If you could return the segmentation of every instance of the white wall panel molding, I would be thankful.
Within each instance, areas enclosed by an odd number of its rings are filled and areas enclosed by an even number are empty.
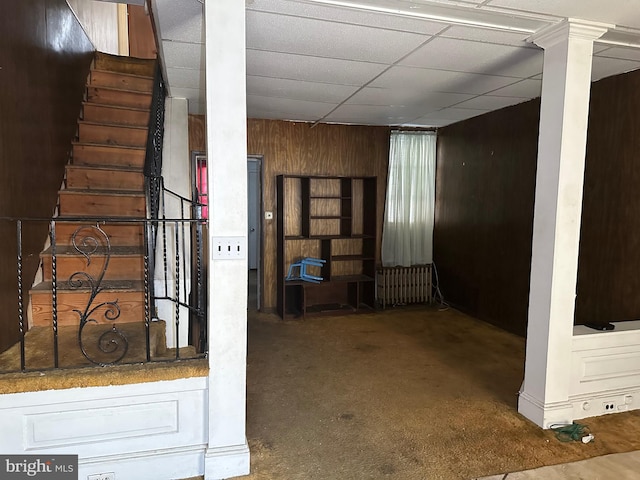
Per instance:
[[[0,438],[0,450],[8,454],[79,454],[80,478],[96,473],[113,472],[121,479],[134,478],[138,480],[165,478],[186,478],[204,473],[204,458],[207,441],[207,377],[196,377],[178,380],[115,386],[79,388],[0,395],[0,424],[3,428],[3,434]]]
[[[616,328],[612,331],[598,332],[583,326],[575,326],[572,342],[571,376],[570,395],[580,400],[593,396],[600,398],[610,396],[620,396],[624,397],[616,401],[615,409],[608,409],[602,413],[598,407],[583,412],[583,416],[590,416],[630,409],[632,403],[634,408],[640,407],[640,398],[635,402],[631,402],[625,397],[640,388],[640,330],[634,330],[640,322],[619,322],[614,324]]]

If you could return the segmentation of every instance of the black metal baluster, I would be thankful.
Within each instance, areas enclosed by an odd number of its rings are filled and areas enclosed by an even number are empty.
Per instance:
[[[52,319],[53,337],[54,359],[54,367],[58,368],[59,364],[58,343],[58,329],[57,306],[57,268],[56,245],[55,220],[52,220],[50,227],[51,249],[52,253],[51,266],[52,288]]]
[[[25,371],[25,332],[24,327],[23,304],[22,273],[22,224],[21,220],[17,220],[17,261],[18,291],[18,316],[19,324],[20,346],[20,367],[21,371]]]
[[[164,286],[164,298],[169,297],[168,288],[168,269],[167,248],[167,244],[166,221],[162,222],[163,236],[163,257],[164,279],[165,279]],[[164,196],[164,183],[162,178],[161,181],[161,191],[163,192],[161,196],[162,198],[162,219],[166,220],[166,216]]]
[[[175,244],[176,260],[175,266],[176,270],[175,277],[176,286],[175,284],[176,304],[176,317],[175,321],[176,335],[176,360],[180,359],[179,358],[179,320],[180,304],[179,300],[180,296],[180,251],[178,246],[179,238],[179,229],[178,222],[175,222],[175,236],[176,246]]]
[[[203,310],[203,296],[202,271],[202,224],[199,220],[196,224],[196,248],[197,252],[196,261],[196,298],[196,303],[198,322],[199,334],[199,346],[198,350],[202,352],[206,351],[205,335],[204,333],[206,329],[203,326],[204,313]]]
[[[181,220],[183,220],[181,224],[182,228],[182,255],[183,267],[182,271],[184,272],[185,278],[183,285],[183,297],[185,300],[185,302],[188,302],[187,277],[186,276],[187,271],[186,264],[187,255],[186,254],[186,248],[185,221],[185,215],[184,206],[185,200],[181,198]]]
[[[146,359],[148,363],[150,360],[150,307],[149,300],[150,302],[149,293],[149,252],[148,235],[149,224],[145,221],[144,228],[144,300],[145,322]]]

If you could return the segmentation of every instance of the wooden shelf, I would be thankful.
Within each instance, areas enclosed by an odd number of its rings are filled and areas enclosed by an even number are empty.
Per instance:
[[[332,261],[362,261],[375,260],[375,258],[366,256],[359,254],[355,254],[353,255],[333,255],[331,258]]]
[[[375,307],[375,267],[377,254],[376,231],[377,218],[376,209],[377,196],[376,177],[329,177],[290,175],[278,175],[276,179],[277,189],[277,311],[284,318],[317,315],[342,314],[371,309]],[[320,283],[285,279],[289,266],[304,257],[313,257],[325,260],[323,267],[312,267],[312,274],[324,277]]]
[[[332,282],[341,282],[345,283],[352,282],[370,282],[375,281],[374,277],[369,276],[365,275],[344,275],[340,276],[336,276],[332,278]]]

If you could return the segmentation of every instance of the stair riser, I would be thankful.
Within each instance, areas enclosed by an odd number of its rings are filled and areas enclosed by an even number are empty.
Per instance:
[[[100,225],[100,227],[107,235],[111,246],[143,246],[143,225],[114,224]],[[89,225],[86,224],[59,222],[56,225],[56,241],[57,245],[70,245],[72,242],[71,238],[78,228]],[[87,234],[96,234],[90,230],[86,230]],[[81,236],[85,229],[78,234]]]
[[[109,195],[71,194],[61,191],[59,197],[61,215],[74,216],[84,216],[95,217],[99,216],[116,217],[144,217],[146,212],[145,205],[145,198],[143,197],[120,195]]]
[[[73,145],[73,163],[80,165],[103,166],[120,166],[133,167],[142,169],[144,167],[145,155],[145,150],[139,150],[123,149],[95,146]]]
[[[83,119],[92,122],[147,127],[149,123],[149,112],[144,110],[132,110],[115,107],[111,107],[93,104],[85,104],[83,107]]]
[[[120,57],[96,52],[94,68],[100,70],[106,70],[123,73],[153,77],[155,69],[155,60],[147,60],[128,57]]]
[[[150,78],[145,78],[122,74],[116,72],[100,71],[92,70],[90,74],[90,84],[93,86],[103,86],[122,89],[138,91],[145,93],[151,93],[153,90],[153,80]]]
[[[144,192],[144,175],[140,172],[135,172],[112,170],[96,170],[71,167],[67,167],[66,184],[68,188],[106,190],[126,190],[140,192]]]
[[[66,282],[75,272],[82,272],[86,273],[96,280],[98,278],[104,266],[105,257],[92,257],[90,266],[88,266],[85,258],[79,254],[79,256],[71,256],[65,255],[56,257],[56,274],[58,282],[62,281]],[[122,280],[139,279],[143,278],[144,272],[144,265],[142,256],[133,257],[129,256],[125,257],[120,257],[112,255],[109,262],[107,271],[105,273],[104,280]],[[45,281],[52,281],[51,264],[51,256],[47,256],[43,258],[43,272]]]
[[[83,143],[101,143],[109,145],[129,146],[138,147],[145,147],[147,140],[147,129],[123,127],[106,125],[79,124],[79,140]]]
[[[118,300],[121,313],[115,323],[144,322],[144,292],[114,292],[106,291],[98,294],[93,303],[93,307],[103,302]],[[86,292],[64,292],[58,291],[57,298],[57,317],[59,326],[74,325],[79,325],[79,315],[72,310],[77,309],[83,311],[86,307],[90,294]],[[33,326],[50,326],[52,322],[52,299],[51,292],[31,293]],[[99,323],[109,324],[115,322],[104,319],[104,309],[100,309],[91,317]]]
[[[151,96],[147,94],[114,90],[106,89],[98,87],[93,87],[89,86],[87,90],[88,101],[102,104],[141,108],[150,108],[151,100]]]

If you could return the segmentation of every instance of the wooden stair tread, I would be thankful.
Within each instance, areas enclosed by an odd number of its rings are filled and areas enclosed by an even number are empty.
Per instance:
[[[144,192],[131,191],[125,190],[94,190],[80,189],[69,188],[58,191],[61,194],[84,195],[94,195],[123,196],[146,197]]]
[[[124,291],[140,292],[144,290],[144,282],[139,280],[103,280],[101,287],[101,292],[126,292]],[[57,290],[66,292],[70,291],[79,292],[89,291],[91,287],[85,286],[78,288],[71,288],[67,281],[57,281]],[[46,293],[52,291],[52,281],[44,281],[32,287],[30,291],[32,293]]]
[[[114,55],[100,52],[96,52],[94,56],[94,61],[93,68],[100,70],[107,70],[112,72],[125,73],[131,73],[136,75],[140,75],[153,77],[156,64],[156,59],[144,59]]]
[[[111,246],[111,252],[112,256],[130,256],[137,257],[144,254],[144,250],[142,246]],[[56,245],[56,256],[77,256],[82,257],[83,255],[71,245]],[[106,247],[98,247],[95,252],[92,253],[91,256],[104,256],[106,253]],[[50,246],[39,255],[44,256],[51,256],[52,252],[52,247]]]
[[[93,67],[91,70],[93,72],[98,72],[125,76],[144,79],[152,80],[155,78],[151,75],[152,76],[146,75],[133,73],[123,72],[119,72],[117,71],[98,68]]]
[[[146,108],[142,108],[123,105],[119,105],[109,104],[99,102],[91,101],[84,101],[81,105],[97,106],[101,107],[122,110],[127,110],[139,112],[143,112],[148,113],[150,109]]]
[[[69,164],[65,167],[68,169],[80,170],[103,171],[116,171],[120,172],[143,173],[143,167],[139,167],[122,165],[96,165],[74,164]]]
[[[140,147],[128,145],[118,145],[99,143],[85,142],[75,141],[71,143],[78,146],[97,147],[101,147],[119,149],[127,149],[141,151],[146,151],[146,147]]]
[[[95,85],[87,85],[87,88],[90,89],[105,90],[123,93],[132,94],[151,97],[153,93],[134,90],[119,88],[107,86]],[[97,103],[96,101],[91,103]]]
[[[102,127],[110,127],[121,128],[141,130],[147,130],[148,128],[147,126],[143,126],[124,124],[115,123],[99,122],[87,120],[78,120],[78,124],[88,125]]]

